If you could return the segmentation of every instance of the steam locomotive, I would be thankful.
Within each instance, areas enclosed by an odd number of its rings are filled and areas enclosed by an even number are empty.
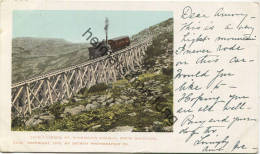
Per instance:
[[[108,40],[107,42],[105,41],[100,42],[97,46],[89,48],[89,55],[90,59],[94,59],[111,53],[115,52],[124,48],[130,45],[130,40],[128,36],[121,36],[119,37],[113,38]]]

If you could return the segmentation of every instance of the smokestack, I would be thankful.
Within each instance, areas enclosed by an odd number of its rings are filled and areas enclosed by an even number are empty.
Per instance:
[[[106,45],[108,45],[108,31],[109,21],[107,17],[106,16],[105,23],[105,27],[104,27],[106,34]]]

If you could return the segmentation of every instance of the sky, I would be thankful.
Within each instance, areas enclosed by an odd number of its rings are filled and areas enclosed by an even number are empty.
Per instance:
[[[75,42],[87,42],[89,43],[90,39],[87,41],[86,38],[88,37],[82,37],[82,34],[90,28],[90,32],[92,33],[92,37],[96,37],[100,40],[105,39],[105,33],[104,29],[106,16],[109,20],[108,35],[109,38],[112,38],[124,35],[132,36],[133,35],[148,27],[173,17],[173,13],[170,11],[78,11],[44,10],[40,11],[38,10],[26,11],[21,10],[13,12],[13,38],[20,37],[29,37],[52,38],[62,38],[68,41]]]

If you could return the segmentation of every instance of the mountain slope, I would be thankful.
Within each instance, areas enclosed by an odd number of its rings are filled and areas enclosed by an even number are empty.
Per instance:
[[[55,70],[70,66],[76,64],[84,62],[89,59],[88,50],[89,44],[85,43],[71,43],[62,39],[36,38],[24,37],[22,38],[14,38],[12,44],[12,83],[17,82],[26,79]]]
[[[145,29],[136,34],[131,37],[131,41],[133,42],[137,42],[141,40],[150,36],[151,35],[156,35],[164,33],[168,31],[168,32],[173,31],[173,18],[170,18],[162,22]]]

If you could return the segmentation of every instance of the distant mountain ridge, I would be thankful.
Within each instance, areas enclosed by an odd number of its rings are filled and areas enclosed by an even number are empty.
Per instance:
[[[72,43],[67,41],[63,39],[43,38],[22,37],[20,38],[14,38],[12,41],[12,82],[16,82],[36,76],[42,74],[59,69],[71,66],[72,65],[81,63],[87,61],[89,58],[88,52],[88,48],[91,45],[87,43]]]
[[[14,54],[18,53],[18,54],[22,51],[29,53],[33,55],[46,56],[53,56],[68,53],[72,52],[76,49],[80,49],[89,46],[85,43],[72,43],[67,41],[63,39],[45,38],[22,37],[21,37],[17,38],[14,38],[13,41],[13,52]]]

